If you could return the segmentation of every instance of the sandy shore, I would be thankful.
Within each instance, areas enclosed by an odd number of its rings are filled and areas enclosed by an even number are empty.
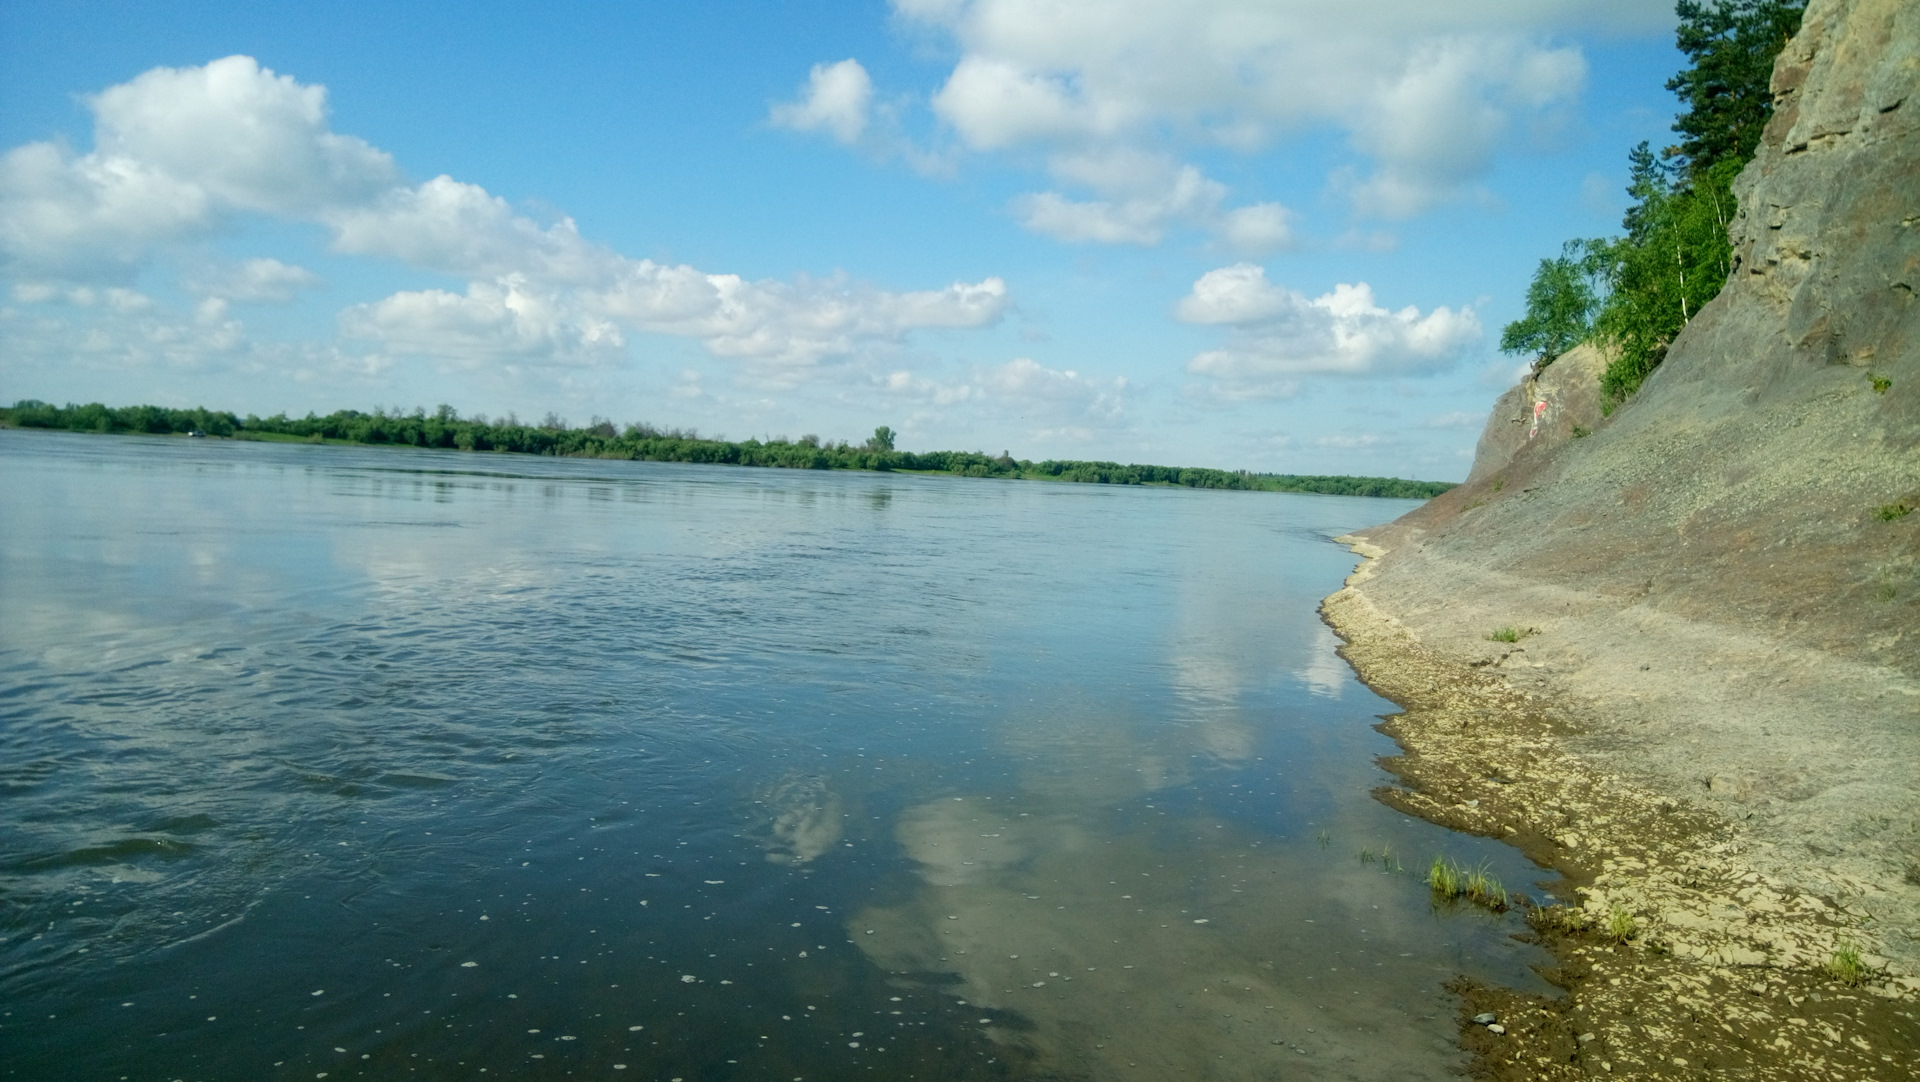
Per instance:
[[[1362,538],[1346,539],[1367,560],[1321,611],[1346,644],[1342,653],[1369,686],[1405,709],[1382,727],[1405,751],[1382,764],[1401,782],[1376,794],[1387,804],[1448,827],[1506,840],[1565,878],[1532,923],[1558,961],[1549,979],[1566,992],[1551,1000],[1463,982],[1462,1038],[1477,1077],[1547,1079],[1584,1077],[1794,1079],[1910,1079],[1920,1056],[1920,980],[1877,950],[1912,929],[1877,927],[1871,907],[1808,890],[1795,876],[1779,874],[1779,848],[1720,801],[1694,798],[1604,754],[1606,721],[1530,663],[1505,664],[1516,648],[1490,642],[1477,658],[1429,644],[1378,605],[1368,589],[1382,552]],[[1856,984],[1835,977],[1835,958],[1857,949],[1865,972]],[[1469,1021],[1481,1011],[1498,1014],[1504,1036]]]

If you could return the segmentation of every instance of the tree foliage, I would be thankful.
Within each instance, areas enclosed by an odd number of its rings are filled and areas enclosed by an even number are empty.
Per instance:
[[[585,428],[573,428],[551,413],[537,426],[522,425],[511,419],[460,418],[451,406],[405,413],[342,411],[323,416],[261,418],[201,409],[178,410],[149,406],[112,408],[99,404],[57,406],[25,399],[10,408],[0,408],[0,426],[91,432],[160,434],[197,432],[238,439],[266,439],[404,446],[453,450],[782,468],[905,471],[973,477],[1259,491],[1275,491],[1424,499],[1453,488],[1452,484],[1388,478],[1276,474],[1079,460],[1034,461],[980,452],[908,452],[894,449],[895,432],[883,425],[864,446],[822,442],[815,436],[734,442],[700,437],[695,431],[631,424],[616,433],[612,423],[597,418]]]
[[[1538,366],[1544,368],[1560,355],[1588,338],[1592,330],[1592,319],[1598,303],[1593,277],[1583,242],[1567,242],[1560,257],[1542,260],[1527,291],[1527,314],[1504,328],[1500,342],[1501,350],[1510,353],[1532,353],[1538,355]]]
[[[1801,24],[1805,3],[1776,0],[1718,0],[1712,3],[1680,0],[1675,11],[1680,16],[1676,45],[1690,59],[1690,66],[1673,77],[1665,86],[1679,96],[1684,108],[1672,128],[1683,140],[1667,152],[1691,178],[1730,160],[1750,161],[1771,115],[1770,77],[1776,56]]]
[[[1569,242],[1558,260],[1543,260],[1529,289],[1527,314],[1504,329],[1501,346],[1513,352],[1538,351],[1545,361],[1579,322],[1579,284],[1597,284],[1585,334],[1607,345],[1614,354],[1600,380],[1607,399],[1616,403],[1632,395],[1664,358],[1669,344],[1700,309],[1718,293],[1731,271],[1730,225],[1737,207],[1731,183],[1754,153],[1773,106],[1769,85],[1774,58],[1800,23],[1805,3],[1798,0],[1678,0],[1676,43],[1691,63],[1666,84],[1681,98],[1683,109],[1672,127],[1683,139],[1657,155],[1646,141],[1629,152],[1631,205],[1623,216],[1623,236]]]

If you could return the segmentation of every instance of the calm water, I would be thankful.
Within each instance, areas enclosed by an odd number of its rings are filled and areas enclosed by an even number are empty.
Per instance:
[[[1369,727],[1390,705],[1355,683],[1314,610],[1353,565],[1329,536],[1401,513],[1400,502],[0,431],[0,1076],[25,1079],[605,1078],[666,1080],[1443,1078],[1459,1062],[1445,980],[1455,973],[1536,986],[1516,921],[1432,908],[1418,873],[1436,851],[1491,864],[1516,886],[1534,873],[1507,849],[1402,818],[1369,798],[1389,743]],[[1390,846],[1404,873],[1358,859]]]

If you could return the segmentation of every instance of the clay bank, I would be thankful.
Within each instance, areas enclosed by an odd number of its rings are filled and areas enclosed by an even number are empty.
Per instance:
[[[1479,1074],[1495,1077],[1911,1078],[1920,1047],[1920,513],[1920,399],[1920,183],[1920,5],[1894,0],[1816,0],[1774,69],[1775,112],[1758,154],[1738,180],[1733,274],[1632,400],[1603,413],[1596,350],[1577,349],[1500,398],[1467,483],[1398,520],[1345,538],[1368,560],[1322,610],[1364,680],[1406,709],[1385,725],[1405,752],[1387,763],[1401,783],[1380,798],[1441,824],[1508,840],[1566,877],[1558,904],[1535,911],[1536,932],[1557,954],[1557,999],[1470,984],[1461,1028]],[[1467,1020],[1491,1012],[1505,1033]]]

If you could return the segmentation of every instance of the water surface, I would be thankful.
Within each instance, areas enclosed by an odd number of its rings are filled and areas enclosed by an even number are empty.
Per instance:
[[[1460,1063],[1446,978],[1458,973],[1537,987],[1515,921],[1432,907],[1418,873],[1435,852],[1492,865],[1515,885],[1531,873],[1508,849],[1405,819],[1369,798],[1389,743],[1370,727],[1390,706],[1355,682],[1314,610],[1353,565],[1331,536],[1402,512],[1395,501],[0,431],[0,1077],[145,1078],[1111,1079],[1442,1078]]]

